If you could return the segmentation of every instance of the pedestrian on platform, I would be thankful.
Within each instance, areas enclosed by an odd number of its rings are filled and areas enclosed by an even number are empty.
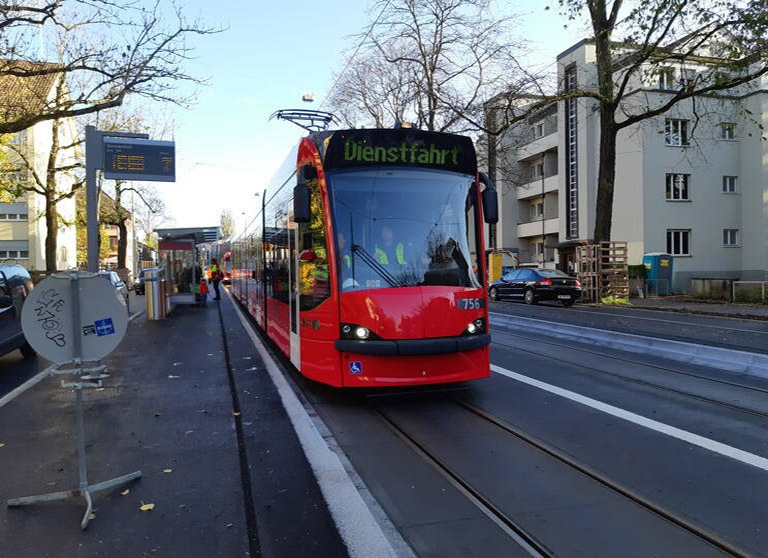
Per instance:
[[[210,270],[211,278],[215,293],[213,300],[220,300],[220,295],[219,284],[222,278],[222,273],[219,265],[216,258],[211,260]]]
[[[206,281],[204,277],[200,277],[198,288],[199,306],[206,306],[207,298],[209,291]]]

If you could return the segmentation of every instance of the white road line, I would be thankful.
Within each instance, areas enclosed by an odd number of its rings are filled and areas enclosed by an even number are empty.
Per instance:
[[[384,558],[397,556],[369,509],[335,453],[331,450],[317,429],[303,406],[287,382],[282,373],[240,309],[229,291],[225,289],[244,328],[262,359],[271,378],[275,385],[306,456],[312,468],[332,516],[351,556],[357,558],[380,557]]]
[[[696,328],[703,327],[738,332],[768,335],[768,331],[734,328],[727,326],[723,326],[708,324],[681,321],[669,320],[658,318],[652,318],[640,316],[634,316],[625,314],[621,314],[609,311],[605,312],[600,312],[577,309],[572,309],[568,312],[577,312],[585,314],[592,314],[605,317],[607,316],[617,318],[626,318],[632,320],[642,320],[660,322],[672,324],[691,326]],[[513,315],[500,312],[490,312],[491,314],[506,315]],[[746,318],[734,318],[730,316],[723,316],[723,318],[734,319],[748,319]],[[530,317],[532,316],[519,314],[522,317]],[[708,315],[707,318],[717,318],[717,317]],[[703,317],[698,314],[697,317]],[[540,306],[543,308],[547,306]],[[537,319],[544,319],[540,317]]]
[[[670,436],[755,467],[768,471],[768,459],[764,458],[704,437],[645,417],[562,388],[549,384],[492,364],[491,369],[495,372],[518,381],[549,392],[630,422]]]
[[[0,408],[4,406],[23,393],[50,375],[51,371],[57,365],[53,364],[41,371],[31,378],[1,398],[0,399]]]

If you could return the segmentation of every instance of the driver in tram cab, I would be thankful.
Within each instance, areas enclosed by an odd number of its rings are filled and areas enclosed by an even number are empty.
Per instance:
[[[375,260],[380,264],[386,266],[396,266],[400,267],[408,264],[405,258],[405,247],[403,243],[394,241],[394,234],[392,230],[388,225],[384,225],[381,231],[381,241],[375,245],[374,256]]]

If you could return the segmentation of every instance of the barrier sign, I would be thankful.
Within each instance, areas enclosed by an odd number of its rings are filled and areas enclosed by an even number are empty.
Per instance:
[[[103,159],[104,178],[122,180],[175,181],[175,143],[171,141],[156,141],[152,140],[104,136],[103,141],[104,154]]]
[[[25,301],[22,313],[22,327],[27,341],[43,357],[55,363],[70,362],[77,357],[84,361],[97,361],[109,354],[118,346],[126,332],[128,320],[127,309],[111,283],[98,275],[79,271],[77,280],[73,280],[70,273],[58,273],[48,277],[33,289]],[[77,287],[78,309],[73,308],[73,291]],[[76,316],[79,323],[73,323]],[[79,347],[79,355],[75,353]]]

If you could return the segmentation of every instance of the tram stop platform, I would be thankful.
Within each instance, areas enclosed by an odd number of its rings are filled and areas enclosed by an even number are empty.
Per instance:
[[[206,307],[180,306],[164,321],[147,321],[145,316],[136,316],[119,348],[104,360],[110,375],[102,389],[84,391],[88,476],[92,484],[141,469],[143,477],[126,485],[95,494],[93,518],[84,532],[79,525],[86,506],[81,498],[8,509],[6,499],[78,488],[78,473],[73,392],[60,387],[61,376],[49,376],[0,408],[0,556],[73,557],[219,557],[258,556],[283,557],[348,555],[276,389],[227,295],[220,302],[209,301]],[[41,360],[40,371],[49,365]]]

